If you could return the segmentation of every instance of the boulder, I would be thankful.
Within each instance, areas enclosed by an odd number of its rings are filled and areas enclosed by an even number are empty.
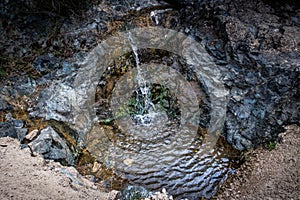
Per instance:
[[[69,165],[73,165],[74,163],[74,155],[68,146],[65,140],[63,140],[60,136],[52,127],[48,126],[48,127],[42,130],[41,131],[40,135],[33,141],[28,144],[32,151],[41,154],[45,159],[49,159],[57,161],[59,161],[63,164]]]

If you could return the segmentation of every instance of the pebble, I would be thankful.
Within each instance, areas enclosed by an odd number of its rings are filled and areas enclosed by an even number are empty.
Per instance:
[[[38,134],[39,132],[40,131],[36,129],[32,131],[24,137],[27,138],[25,139],[32,141]]]

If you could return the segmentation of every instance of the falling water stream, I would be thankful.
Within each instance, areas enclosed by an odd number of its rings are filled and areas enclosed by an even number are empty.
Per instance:
[[[131,34],[129,34],[129,42],[131,47],[134,54],[136,65],[137,72],[136,79],[138,84],[136,85],[138,86],[135,92],[137,95],[140,90],[141,96],[141,98],[138,98],[138,95],[135,98],[135,102],[137,102],[138,103],[141,99],[143,102],[142,107],[138,108],[141,109],[139,113],[134,115],[134,119],[138,122],[142,124],[145,124],[151,122],[151,120],[156,113],[154,112],[155,108],[155,106],[152,101],[150,97],[150,88],[143,76],[141,68],[140,63],[138,52],[138,49]]]

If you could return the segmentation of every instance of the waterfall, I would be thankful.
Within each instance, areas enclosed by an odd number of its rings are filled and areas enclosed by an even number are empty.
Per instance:
[[[137,87],[135,91],[136,95],[135,100],[136,105],[135,106],[138,111],[138,113],[134,115],[134,120],[139,124],[147,124],[151,123],[152,120],[156,114],[155,110],[155,106],[152,101],[151,98],[151,88],[150,84],[148,84],[143,75],[143,73],[141,67],[138,53],[138,49],[135,41],[131,33],[129,33],[129,37],[128,37],[130,45],[134,54],[137,72],[136,78],[137,82]]]

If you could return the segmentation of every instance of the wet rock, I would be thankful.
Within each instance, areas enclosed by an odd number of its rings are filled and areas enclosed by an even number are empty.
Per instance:
[[[47,159],[51,159],[56,161],[60,161],[65,164],[69,165],[73,165],[74,163],[74,156],[67,144],[59,135],[58,133],[54,131],[51,127],[46,127],[48,128],[43,129],[40,134],[35,140],[28,144],[31,149],[35,152],[43,155],[43,157]]]
[[[26,75],[18,77],[11,77],[9,81],[8,80],[8,84],[1,88],[0,89],[0,99],[0,111],[1,109],[5,109],[7,110],[12,108],[13,106],[9,104],[9,99],[14,98],[16,98],[22,96],[28,96],[32,94],[35,91],[36,87],[36,81],[28,76]]]
[[[40,85],[48,83],[49,84],[50,83],[52,79],[63,78],[69,75],[73,72],[75,71],[74,62],[73,63],[71,58],[68,62],[68,60],[63,60],[54,56],[51,53],[37,57],[33,63],[33,67],[40,72],[41,75],[44,75],[39,79],[37,81],[39,85]]]
[[[24,139],[28,131],[28,129],[24,128],[16,128],[17,133],[19,141],[22,142]]]
[[[12,120],[11,120],[15,128],[19,129],[23,127],[24,126],[24,122],[22,120],[14,119]]]
[[[257,146],[270,139],[275,140],[283,125],[291,123],[300,123],[300,93],[299,32],[300,12],[298,7],[291,1],[278,3],[269,1],[260,0],[255,3],[243,0],[232,1],[224,0],[211,1],[207,0],[165,0],[170,6],[161,1],[121,1],[103,0],[101,4],[92,6],[85,14],[84,19],[80,20],[73,16],[54,26],[49,18],[40,19],[36,16],[17,15],[23,6],[18,7],[16,3],[8,4],[8,2],[20,2],[21,1],[6,1],[0,4],[4,5],[0,12],[4,19],[0,31],[0,38],[1,54],[10,57],[21,56],[37,57],[31,53],[37,50],[47,52],[36,58],[32,65],[44,76],[36,81],[26,77],[20,82],[4,92],[12,96],[33,94],[36,84],[46,86],[45,90],[39,95],[39,103],[29,110],[32,117],[41,117],[66,122],[79,132],[83,138],[88,129],[89,119],[94,119],[89,109],[93,109],[94,90],[89,90],[92,81],[86,80],[84,73],[80,80],[82,88],[74,88],[72,73],[78,74],[72,62],[82,62],[89,51],[106,38],[118,31],[127,29],[127,24],[140,18],[149,19],[153,26],[162,26],[181,31],[193,37],[206,48],[221,71],[223,83],[230,92],[227,108],[226,122],[223,134],[229,143],[236,148],[241,150]],[[32,144],[48,158],[62,160],[67,163],[73,163],[72,159],[65,161],[67,154],[71,154],[66,144],[53,129],[47,128]],[[11,134],[15,137],[24,134],[25,130],[21,130],[21,123],[16,121],[2,124],[1,133]],[[10,109],[9,103],[0,97],[0,110]],[[157,10],[157,6],[167,5],[167,9]],[[60,33],[48,37],[49,30]],[[8,33],[13,33],[13,37],[6,37]],[[203,125],[209,122],[208,116]],[[85,106],[80,102],[88,102]],[[97,56],[91,58],[97,61]],[[214,68],[210,71],[214,75]],[[48,29],[44,24],[49,24]]]
[[[151,193],[143,187],[141,186],[128,186],[122,191],[122,195],[121,199],[124,200],[132,200],[145,198],[149,197]]]
[[[62,68],[57,72],[59,77],[64,77],[71,74],[71,73],[75,71],[75,65],[77,64],[66,62],[68,61],[63,61],[61,65],[62,65]]]
[[[47,120],[54,120],[64,122],[73,129],[79,133],[79,137],[83,140],[86,129],[87,130],[92,120],[94,119],[93,114],[93,98],[94,94],[91,93],[90,89],[88,84],[83,84],[84,88],[74,88],[74,76],[77,73],[72,73],[65,77],[60,80],[52,81],[50,85],[41,92],[38,100],[38,104],[28,110],[32,117],[41,117]],[[82,77],[85,81],[89,82],[86,77]],[[90,95],[84,95],[87,91]]]
[[[35,80],[34,80],[27,76],[23,76],[25,77],[21,79],[21,81],[15,84],[14,89],[15,90],[17,95],[20,96],[26,95],[27,96],[31,94],[35,91],[36,84]]]

